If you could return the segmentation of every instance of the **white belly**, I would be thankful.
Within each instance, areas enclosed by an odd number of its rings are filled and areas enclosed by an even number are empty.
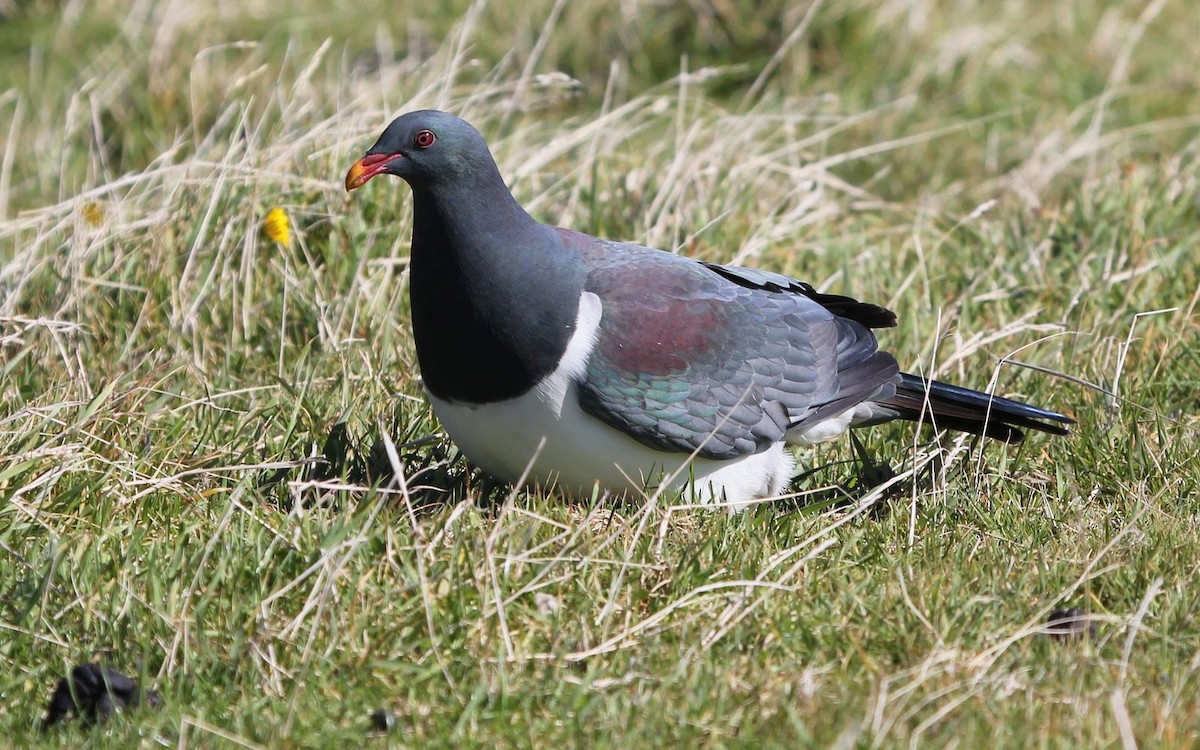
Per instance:
[[[452,440],[472,462],[502,481],[554,486],[574,496],[588,499],[596,489],[633,496],[645,489],[650,494],[659,487],[690,490],[696,502],[725,502],[735,511],[756,499],[778,495],[792,475],[793,459],[780,443],[765,451],[727,461],[693,458],[687,454],[658,451],[643,445],[586,413],[579,408],[575,382],[584,372],[600,320],[601,304],[595,294],[583,293],[576,328],[560,367],[525,395],[511,401],[478,406],[445,401],[429,396],[436,414]]]

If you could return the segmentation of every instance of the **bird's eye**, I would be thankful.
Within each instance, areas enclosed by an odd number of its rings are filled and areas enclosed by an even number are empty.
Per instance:
[[[414,137],[414,144],[417,148],[426,149],[433,145],[436,141],[436,135],[430,130],[424,129],[417,132]]]

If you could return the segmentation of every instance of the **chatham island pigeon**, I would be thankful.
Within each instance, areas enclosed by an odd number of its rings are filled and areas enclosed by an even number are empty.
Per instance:
[[[703,262],[655,249],[602,239],[535,221],[511,195],[481,134],[467,122],[443,111],[410,112],[394,120],[346,176],[346,190],[357,189],[379,174],[398,175],[412,188],[414,217],[410,265],[411,316],[418,362],[435,414],[468,459],[499,480],[556,487],[572,496],[590,498],[597,489],[623,495],[661,488],[686,490],[697,502],[722,503],[734,510],[783,492],[793,474],[794,459],[784,445],[823,442],[854,428],[903,418],[1010,442],[1022,440],[1022,427],[1060,435],[1073,420],[1059,413],[899,371],[895,357],[879,349],[872,329],[895,326],[896,315],[883,307],[815,290],[810,284],[768,271]]]

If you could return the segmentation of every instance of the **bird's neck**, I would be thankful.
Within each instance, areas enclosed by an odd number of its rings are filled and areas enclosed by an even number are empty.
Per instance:
[[[521,396],[554,370],[572,334],[583,282],[583,268],[578,253],[562,246],[554,229],[537,222],[519,206],[497,174],[494,180],[438,190],[414,189],[414,221],[410,287],[414,336],[425,386],[440,399],[469,403],[489,403]]]

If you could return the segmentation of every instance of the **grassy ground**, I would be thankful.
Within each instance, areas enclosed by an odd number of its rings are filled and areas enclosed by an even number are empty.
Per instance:
[[[0,704],[0,737],[13,746],[380,746],[1193,746],[1200,743],[1198,457],[1200,133],[1200,12],[1189,2],[798,2],[767,12],[756,2],[580,2],[324,3],[54,2],[0,2]],[[1004,449],[890,425],[864,435],[868,449],[910,480],[898,495],[839,507],[775,504],[733,517],[689,508],[670,497],[609,507],[522,492],[487,499],[445,441],[405,448],[411,491],[379,494],[293,472],[274,486],[261,481],[282,464],[317,454],[339,419],[360,453],[382,434],[399,441],[440,433],[421,394],[407,322],[408,189],[383,180],[347,198],[341,176],[395,113],[438,105],[466,115],[487,134],[518,197],[544,220],[709,258],[774,268],[896,309],[902,324],[882,337],[906,367],[1074,413],[1076,434]],[[75,723],[38,732],[43,705],[70,665],[95,659],[143,679],[165,702],[90,729]],[[796,487],[804,493],[853,478],[848,444],[802,452],[801,463],[822,469]],[[1093,636],[1058,640],[1041,631],[1050,612],[1068,606],[1090,613]],[[287,210],[296,238],[284,247],[262,233],[271,207]],[[372,737],[366,715],[383,706],[396,713],[393,733]],[[421,485],[457,487],[450,498]]]

